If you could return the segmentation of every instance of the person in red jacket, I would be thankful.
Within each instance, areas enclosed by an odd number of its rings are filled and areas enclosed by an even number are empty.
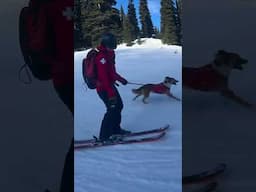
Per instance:
[[[74,80],[74,70],[73,51],[74,53],[73,44],[73,11],[72,13],[73,5],[73,0],[54,0],[50,1],[36,0],[30,0],[30,5],[31,11],[36,9],[40,9],[35,17],[38,17],[36,24],[32,24],[29,32],[31,37],[33,37],[29,43],[29,48],[35,52],[42,52],[41,56],[46,62],[50,64],[51,68],[51,77],[54,86],[58,93],[63,93],[64,92],[67,94],[73,95],[73,90],[68,90],[67,92],[68,87],[73,88]],[[73,102],[67,100],[60,96],[65,102],[69,108],[73,114]],[[48,47],[50,43],[51,47]],[[50,51],[45,51],[47,49]],[[49,40],[49,36],[51,37]]]
[[[53,34],[54,40],[55,49],[55,53],[52,59],[51,73],[54,87],[59,97],[62,101],[68,108],[73,116],[74,112],[74,60],[73,56],[74,52],[73,45],[73,12],[74,0],[54,0],[48,4],[45,11],[47,14],[48,21],[52,27],[51,30]],[[67,192],[74,191],[74,148],[73,150],[74,142],[74,137],[70,144],[68,152],[66,156],[62,175],[60,191],[63,192]]]
[[[119,134],[123,134],[130,133],[130,131],[125,130],[120,127],[121,121],[121,114],[123,107],[123,103],[119,93],[116,87],[116,80],[125,85],[129,82],[117,73],[115,67],[115,54],[114,50],[117,46],[117,42],[115,36],[110,33],[106,33],[102,35],[101,44],[96,48],[99,52],[96,57],[95,60],[97,71],[97,80],[96,89],[98,94],[100,98],[105,104],[107,110],[102,121],[99,139],[105,141],[103,140],[108,140],[111,135]]]
[[[30,36],[33,37],[29,45],[30,49],[41,54],[42,58],[50,64],[51,78],[56,92],[61,100],[68,108],[73,116],[74,112],[74,61],[73,57],[74,53],[73,44],[73,12],[74,0],[51,0],[47,1],[43,0],[30,0],[29,6],[31,10],[38,12],[37,17],[37,22],[31,25]],[[69,150],[66,156],[61,183],[60,192],[69,192],[74,191],[74,137],[71,142]],[[46,54],[45,49],[50,49],[51,54]],[[46,47],[50,40],[51,42],[51,47]],[[48,38],[50,32],[51,39]]]

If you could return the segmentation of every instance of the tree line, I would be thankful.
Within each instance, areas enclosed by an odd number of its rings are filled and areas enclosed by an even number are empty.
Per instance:
[[[164,44],[182,45],[182,32],[181,28],[182,10],[182,5],[181,0],[161,0],[161,10],[160,8],[161,20],[160,29],[153,25],[149,9],[147,0],[139,0],[139,18],[137,15],[135,6],[133,0],[129,0],[126,14],[122,5],[119,10],[114,7],[116,4],[116,0],[75,0],[74,9],[74,45],[75,49],[95,47],[98,44],[101,36],[105,32],[111,32],[116,35],[119,43],[126,43],[129,47],[134,40],[138,39],[139,43],[141,38],[152,38],[150,37],[161,39]]]

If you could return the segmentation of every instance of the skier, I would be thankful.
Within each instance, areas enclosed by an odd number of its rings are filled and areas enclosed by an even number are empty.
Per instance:
[[[52,62],[52,74],[53,84],[56,91],[59,97],[62,101],[68,108],[74,116],[74,75],[73,44],[73,15],[72,11],[74,3],[73,0],[55,0],[50,3],[44,12],[48,13],[49,22],[52,23],[52,32],[55,38],[55,58],[53,58],[54,62]],[[60,191],[63,192],[69,192],[74,191],[74,149],[73,151],[74,143],[74,138],[72,138],[67,155],[66,156],[62,175]]]
[[[29,43],[29,49],[32,50],[41,56],[50,66],[50,77],[52,80],[56,93],[62,101],[68,108],[73,116],[74,110],[74,77],[73,44],[73,15],[72,11],[74,2],[71,0],[57,0],[53,1],[31,0],[29,2],[29,12],[34,13],[35,18],[31,18],[28,23],[30,24],[29,36],[31,37],[31,41]],[[69,192],[74,191],[74,139],[72,139],[69,150],[66,156],[61,183],[60,192]],[[49,48],[48,46],[50,40],[52,44]],[[51,36],[54,40],[47,38],[48,36]],[[50,49],[51,53],[44,51]]]
[[[106,112],[102,121],[99,139],[103,141],[108,140],[110,136],[117,134],[121,135],[124,134],[130,133],[130,131],[125,130],[120,127],[121,119],[121,112],[123,108],[123,103],[119,93],[116,87],[116,80],[125,85],[129,82],[117,73],[115,67],[115,54],[114,50],[117,46],[117,41],[115,36],[111,33],[106,33],[102,35],[100,46],[96,47],[99,52],[96,57],[95,61],[97,72],[97,80],[96,87],[97,93],[100,98],[104,103],[106,107]]]

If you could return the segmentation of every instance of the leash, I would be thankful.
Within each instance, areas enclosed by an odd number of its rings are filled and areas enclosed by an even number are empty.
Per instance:
[[[146,85],[144,84],[138,83],[128,82],[128,84],[139,85]]]

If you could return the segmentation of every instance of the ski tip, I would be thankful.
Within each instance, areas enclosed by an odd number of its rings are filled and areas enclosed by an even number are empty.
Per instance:
[[[162,129],[169,129],[170,128],[170,124],[167,124],[163,126]]]
[[[159,134],[159,137],[162,137],[166,135],[166,132],[161,132],[163,133]]]
[[[220,163],[215,166],[216,167],[202,172],[201,173],[189,176],[184,176],[182,179],[183,184],[188,184],[199,183],[207,181],[225,172],[227,165],[224,163]]]
[[[218,167],[219,167],[219,169],[223,171],[226,170],[227,166],[227,164],[225,163],[220,163]]]
[[[226,168],[227,166],[227,164],[225,163],[220,163],[219,165]]]

